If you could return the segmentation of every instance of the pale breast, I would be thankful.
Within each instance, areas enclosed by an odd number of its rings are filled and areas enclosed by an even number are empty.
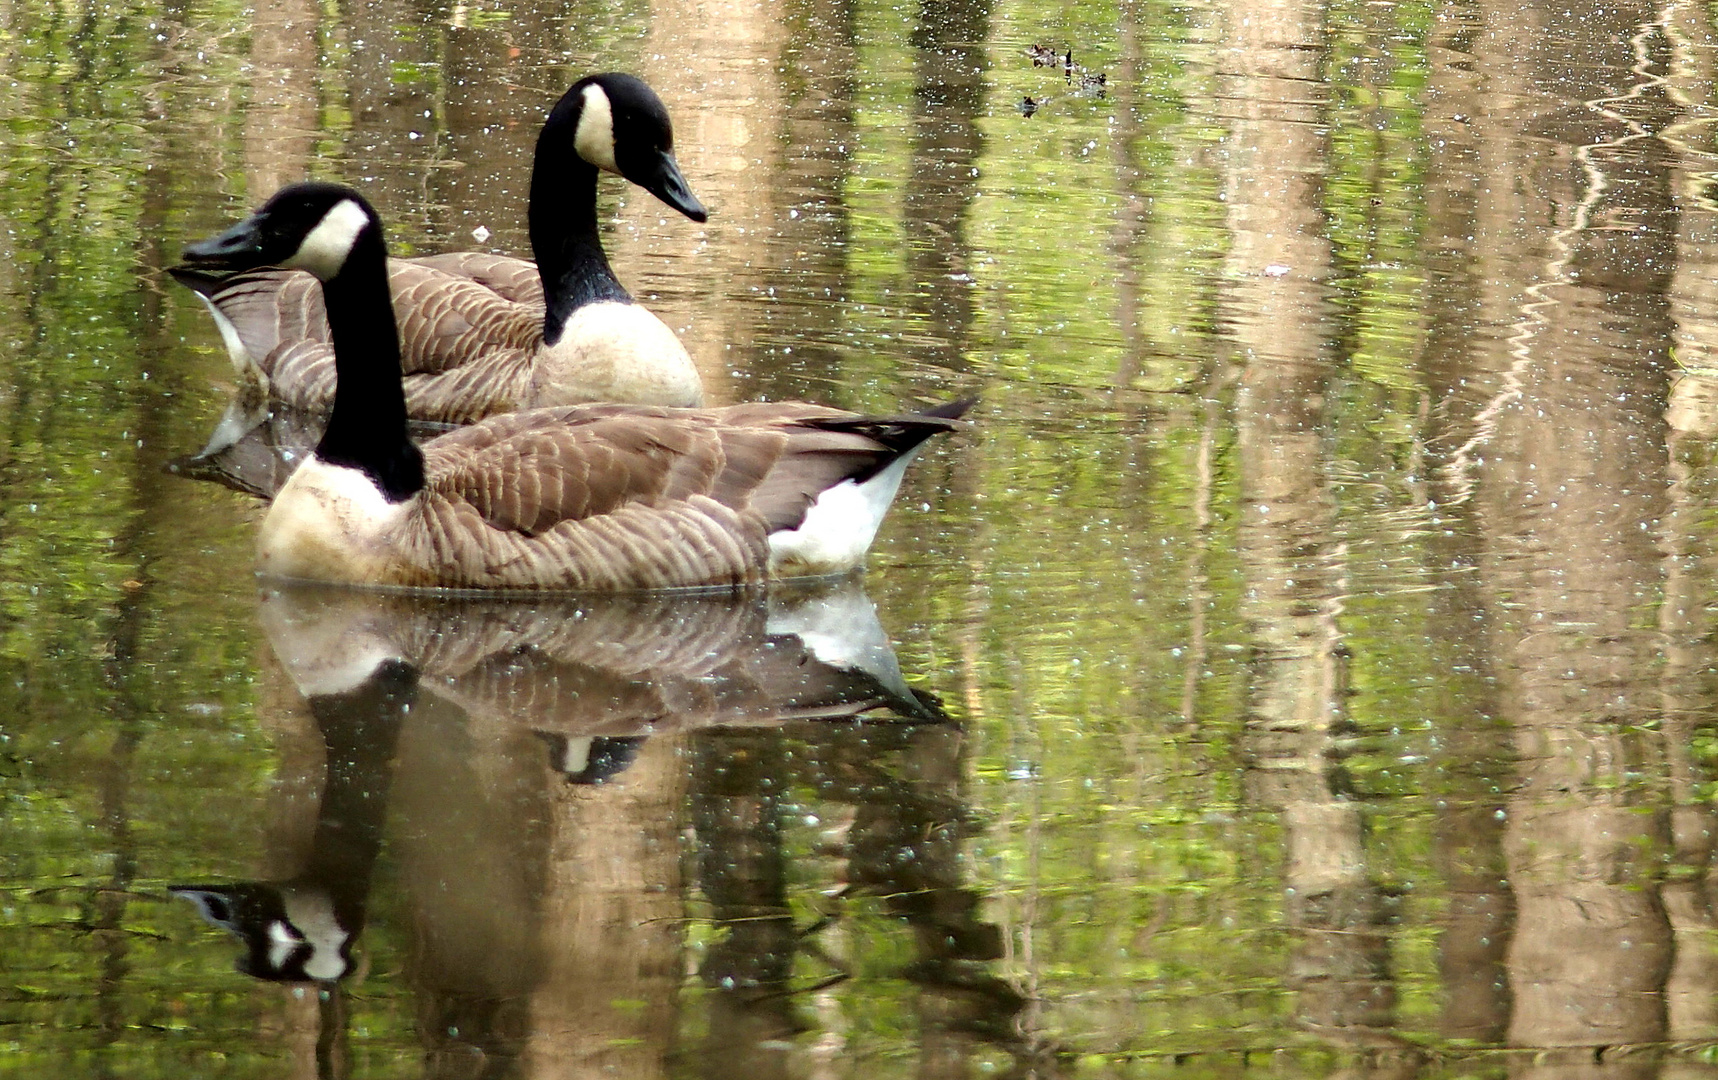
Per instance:
[[[389,503],[373,482],[359,470],[328,464],[312,455],[301,465],[275,497],[259,531],[257,566],[259,574],[282,578],[354,584],[387,584],[396,582],[391,536],[403,518],[402,504]]]
[[[653,314],[639,305],[607,301],[581,306],[568,321],[558,342],[539,353],[533,384],[533,405],[544,406],[607,402],[670,406],[701,406],[704,399],[700,374],[677,336]]]

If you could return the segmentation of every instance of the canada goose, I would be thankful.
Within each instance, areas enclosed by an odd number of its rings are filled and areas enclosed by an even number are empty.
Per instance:
[[[671,123],[663,103],[645,83],[629,75],[608,72],[578,80],[551,110],[538,139],[530,188],[529,231],[535,262],[484,253],[456,253],[390,261],[389,274],[401,338],[408,412],[417,419],[460,424],[521,408],[594,402],[695,406],[704,403],[701,379],[679,338],[653,314],[633,301],[611,271],[598,234],[596,192],[599,169],[626,177],[696,222],[706,221],[706,210],[692,194],[673,156]],[[334,398],[335,367],[321,291],[311,276],[277,268],[230,275],[176,267],[173,276],[197,292],[213,314],[242,383],[259,386],[286,406],[325,412]]]
[[[240,225],[185,250],[193,266],[237,272],[264,264],[308,270],[323,282],[338,376],[333,407],[320,443],[277,494],[260,530],[258,568],[265,576],[419,588],[627,590],[734,584],[780,577],[841,573],[860,564],[915,449],[933,435],[956,428],[971,399],[900,417],[870,417],[805,403],[757,403],[706,410],[614,405],[551,408],[501,415],[416,445],[408,438],[397,334],[389,314],[386,254],[380,222],[366,200],[349,188],[320,182],[288,186]]]

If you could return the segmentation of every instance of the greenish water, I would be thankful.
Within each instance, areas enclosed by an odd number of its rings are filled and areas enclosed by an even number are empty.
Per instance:
[[[1251,2],[618,4],[320,4],[69,4],[0,7],[0,1074],[116,1076],[1207,1077],[1710,1076],[1718,1051],[1713,576],[1718,210],[1711,197],[1715,26],[1705,6]],[[291,618],[249,572],[257,502],[164,469],[204,443],[233,379],[207,315],[161,268],[284,182],[312,175],[361,184],[404,254],[479,247],[521,254],[530,145],[545,108],[583,72],[635,70],[668,101],[680,160],[712,219],[697,227],[637,190],[605,185],[609,250],[620,278],[682,334],[718,400],[800,397],[874,411],[980,392],[974,426],[916,463],[862,582],[906,682],[947,716],[812,719],[767,678],[784,616],[748,606],[404,611],[325,595]],[[269,982],[233,970],[245,947],[168,889],[243,883],[329,906],[356,928],[338,980]],[[382,640],[397,666],[363,689],[315,682],[305,664]],[[604,784],[569,780],[592,747],[613,757]],[[1074,62],[1034,67],[1034,45]]]

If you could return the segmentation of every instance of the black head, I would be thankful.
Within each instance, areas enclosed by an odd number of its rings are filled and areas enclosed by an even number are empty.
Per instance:
[[[325,281],[337,276],[361,238],[372,235],[379,242],[381,225],[371,205],[350,187],[322,182],[305,182],[282,188],[249,218],[217,236],[188,246],[183,254],[187,265],[202,270],[235,272],[270,266],[307,270]]]
[[[325,894],[262,882],[242,882],[229,885],[170,885],[169,893],[192,902],[206,921],[237,936],[246,947],[234,966],[243,974],[272,982],[336,981],[352,971],[351,951],[353,934],[339,924]]]
[[[649,191],[692,220],[704,222],[708,213],[691,191],[674,158],[672,125],[665,105],[652,89],[639,78],[623,73],[606,73],[584,77],[571,87],[556,106],[544,128],[543,139],[570,137],[575,154],[593,166],[622,176]]]

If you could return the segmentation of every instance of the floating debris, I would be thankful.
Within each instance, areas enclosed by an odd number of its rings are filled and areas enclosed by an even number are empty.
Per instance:
[[[1107,73],[1100,71],[1090,71],[1074,63],[1072,47],[1058,53],[1057,48],[1039,43],[1034,43],[1025,50],[1034,67],[1060,68],[1068,85],[1077,87],[1077,93],[1084,98],[1101,99],[1107,97]],[[1024,115],[1029,115],[1045,102],[1034,102],[1028,97],[1018,106]]]
[[[1053,47],[1035,43],[1026,50],[1027,54],[1031,59],[1034,67],[1060,67],[1070,78],[1075,66],[1073,62],[1071,48],[1064,54],[1059,52]]]

